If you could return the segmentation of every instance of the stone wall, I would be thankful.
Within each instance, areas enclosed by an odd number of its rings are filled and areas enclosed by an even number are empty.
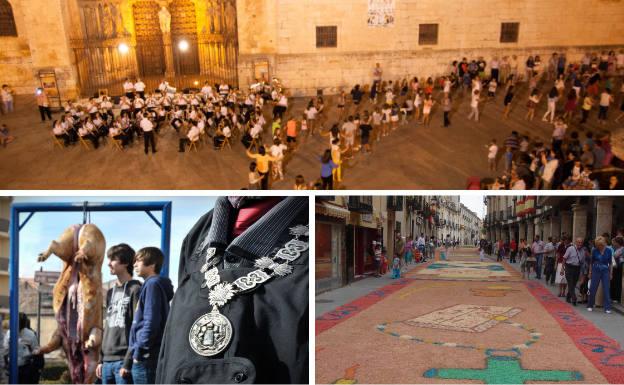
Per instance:
[[[76,89],[76,82],[69,49],[63,10],[67,2],[63,0],[9,0],[12,6],[18,33],[18,37],[0,37],[0,83],[10,84],[17,94],[34,94],[35,88],[40,86],[38,75],[40,70],[54,69],[63,99],[75,97]]]
[[[587,49],[618,48],[624,46],[624,2],[620,0],[597,0],[589,2],[573,2],[561,0],[538,0],[516,1],[510,0],[446,1],[442,7],[440,0],[396,0],[395,22],[392,27],[372,28],[366,25],[367,2],[363,0],[344,0],[337,2],[330,0],[304,1],[278,0],[238,0],[239,46],[239,81],[242,88],[254,80],[254,62],[266,60],[270,63],[271,75],[279,77],[294,95],[311,95],[321,88],[327,93],[336,93],[339,88],[348,88],[357,83],[370,83],[372,69],[378,61],[384,70],[384,78],[393,80],[409,76],[428,76],[443,74],[451,61],[465,56],[469,58],[484,56],[488,61],[491,57],[515,54],[523,61],[530,54],[539,54],[546,59],[554,51],[566,51],[571,60],[578,60]],[[315,26],[337,25],[337,48],[316,48]],[[419,23],[439,23],[438,45],[418,45],[418,27]],[[501,22],[520,22],[518,43],[499,43]]]

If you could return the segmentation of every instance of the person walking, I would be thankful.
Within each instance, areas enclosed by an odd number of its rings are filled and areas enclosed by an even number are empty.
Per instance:
[[[541,279],[542,272],[542,268],[544,249],[544,242],[540,239],[539,235],[535,236],[533,244],[531,246],[532,253],[536,259],[536,264],[535,268],[536,272],[536,279]]]
[[[577,302],[576,290],[576,286],[579,278],[581,265],[585,256],[585,250],[583,247],[583,238],[577,238],[575,244],[569,244],[563,257],[564,263],[565,261],[563,272],[566,279],[568,290],[566,296],[566,301],[576,306]]]
[[[554,283],[556,272],[556,259],[555,255],[556,249],[555,247],[556,239],[554,243],[552,237],[548,237],[548,242],[544,246],[544,270],[545,280],[546,284],[554,285]]]
[[[450,113],[452,109],[452,104],[450,96],[448,93],[444,93],[444,95],[442,101],[443,112],[444,120],[444,127],[448,127],[451,125],[450,118]]]
[[[557,252],[556,250],[557,258],[557,265],[555,277],[555,283],[559,288],[559,292],[558,297],[566,297],[566,292],[567,282],[564,273],[565,265],[565,261],[563,258],[567,248],[568,239],[564,235],[561,240],[557,246]]]
[[[471,111],[469,115],[468,116],[468,120],[471,120],[474,115],[475,118],[475,122],[479,122],[479,111],[480,93],[479,89],[475,89],[472,93],[471,101],[470,108],[471,106]]]
[[[610,314],[611,312],[610,285],[610,281],[613,275],[613,250],[607,246],[606,239],[600,235],[594,242],[596,247],[592,250],[591,259],[591,265],[589,273],[590,285],[590,290],[588,302],[587,311],[593,311],[596,294],[600,283],[602,288],[604,299],[603,298],[605,313]]]

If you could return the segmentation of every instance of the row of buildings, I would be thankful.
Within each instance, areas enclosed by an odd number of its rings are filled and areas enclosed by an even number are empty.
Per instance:
[[[576,238],[593,239],[597,236],[607,233],[613,236],[622,230],[617,226],[624,221],[624,197],[602,196],[489,196],[484,199],[487,207],[487,214],[484,219],[484,226],[486,239],[493,242],[501,239],[505,241],[526,239],[532,241],[537,234],[543,239],[565,235]]]
[[[379,242],[386,250],[386,256],[393,256],[395,249],[395,236],[398,232],[405,240],[409,237],[415,239],[422,234],[427,238],[444,239],[448,236],[452,240],[464,245],[474,245],[480,238],[481,221],[476,214],[460,203],[459,196],[320,196],[316,198],[315,210],[316,214],[316,293],[343,286],[363,277],[374,273],[373,242]]]

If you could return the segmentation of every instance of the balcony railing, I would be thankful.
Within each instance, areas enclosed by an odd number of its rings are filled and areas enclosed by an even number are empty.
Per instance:
[[[388,210],[397,211],[402,211],[403,209],[403,197],[401,196],[388,196],[387,199],[387,208]]]
[[[366,197],[350,196],[349,198],[348,207],[350,211],[362,213],[373,213],[372,201],[372,197]]]

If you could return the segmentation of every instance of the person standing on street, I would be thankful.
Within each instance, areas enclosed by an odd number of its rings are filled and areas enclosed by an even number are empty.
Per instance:
[[[608,247],[605,237],[600,236],[595,239],[595,247],[592,251],[591,256],[591,265],[588,278],[590,279],[590,290],[587,308],[589,312],[593,311],[596,293],[600,285],[603,291],[604,305],[605,313],[610,314],[611,312],[610,281],[613,276],[613,251],[611,247]]]
[[[149,119],[147,113],[140,122],[140,128],[142,129],[144,138],[144,151],[147,156],[148,152],[149,146],[151,144],[152,153],[154,154],[157,152],[156,150],[154,134],[153,129],[154,131],[154,125],[150,119]]]
[[[576,239],[576,243],[568,246],[563,257],[564,263],[564,268],[562,272],[565,276],[568,288],[566,296],[566,302],[572,303],[575,307],[577,303],[576,286],[579,278],[581,265],[585,257],[585,250],[583,246],[583,239],[579,237]]]
[[[544,272],[545,276],[546,284],[554,285],[554,283],[556,272],[556,263],[555,253],[556,249],[555,245],[556,243],[556,239],[554,242],[552,237],[548,237],[548,241],[544,247],[544,259],[545,263]]]
[[[109,270],[111,274],[117,277],[116,281],[106,294],[106,317],[104,321],[104,331],[100,357],[101,361],[96,368],[96,376],[101,379],[103,384],[132,384],[131,371],[125,368],[131,367],[132,361],[131,353],[128,349],[129,335],[141,287],[140,282],[132,279],[133,271],[133,261],[135,252],[129,245],[121,243],[112,247],[107,252]]]
[[[534,237],[534,241],[531,247],[532,254],[535,256],[536,260],[535,273],[536,271],[536,279],[541,279],[544,248],[544,244],[538,235]]]
[[[49,100],[46,92],[43,88],[38,88],[36,92],[36,97],[39,110],[42,122],[45,122],[46,115],[50,121],[52,120],[51,111],[50,112]]]

